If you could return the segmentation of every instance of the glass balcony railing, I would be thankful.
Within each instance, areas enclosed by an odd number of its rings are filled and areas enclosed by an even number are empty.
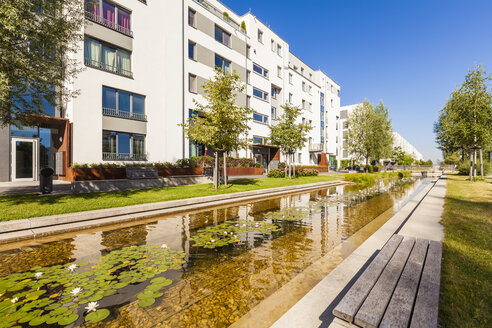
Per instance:
[[[115,22],[108,20],[99,15],[93,13],[89,11],[85,11],[85,17],[89,20],[96,23],[100,24],[109,28],[115,30],[128,36],[133,37],[133,32],[128,28],[124,27],[120,25]]]
[[[127,161],[146,161],[146,155],[144,154],[137,154],[121,153],[117,153],[103,152],[103,160]]]
[[[84,61],[85,65],[91,67],[100,69],[105,71],[110,72],[121,75],[123,76],[132,78],[133,76],[132,72],[121,68],[121,67],[106,64],[102,62],[93,60],[89,58],[84,58]]]
[[[205,0],[192,0],[199,4],[213,14],[218,17],[243,34],[247,34],[245,32],[238,23],[233,20],[229,17],[224,15],[224,12],[220,10],[207,1]]]
[[[108,116],[123,118],[137,120],[143,121],[147,121],[147,118],[145,114],[123,111],[116,109],[108,108],[104,108],[103,106],[103,115]]]

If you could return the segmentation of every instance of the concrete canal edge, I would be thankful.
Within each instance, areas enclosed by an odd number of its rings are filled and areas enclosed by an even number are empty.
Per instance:
[[[143,204],[121,207],[64,214],[0,222],[0,244],[38,238],[58,234],[99,227],[144,219],[153,217],[185,212],[235,203],[241,203],[257,199],[309,191],[317,189],[344,185],[348,182],[336,180],[327,182],[322,182],[275,188],[262,189],[243,192],[191,198],[171,201]]]
[[[415,221],[414,216],[418,214],[421,203],[425,207],[432,206],[433,199],[440,193],[444,184],[445,189],[445,178],[439,177],[427,186],[411,199],[382,226],[326,276],[312,289],[273,324],[272,328],[309,327],[330,327],[337,328],[356,327],[350,324],[334,319],[332,312],[333,308],[337,305],[341,298],[367,266],[371,260],[391,237],[395,233],[401,230],[409,221]],[[250,327],[247,323],[240,327]],[[439,233],[437,238],[442,238]]]

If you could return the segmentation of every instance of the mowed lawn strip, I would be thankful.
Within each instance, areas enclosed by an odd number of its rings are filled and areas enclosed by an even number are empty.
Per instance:
[[[441,327],[492,327],[492,184],[485,182],[475,182],[465,181],[466,177],[454,176],[450,175],[448,179],[443,218],[441,222],[444,226],[445,234],[443,254],[439,315]],[[492,182],[490,178],[487,182]]]
[[[84,211],[156,202],[214,195],[262,189],[329,181],[343,179],[343,175],[322,175],[313,177],[300,177],[293,179],[279,178],[249,179],[232,181],[227,187],[222,186],[218,191],[214,190],[212,184],[178,186],[161,188],[100,193],[57,195],[39,196],[35,194],[15,195],[8,195],[0,196],[0,221],[5,221],[26,218]]]

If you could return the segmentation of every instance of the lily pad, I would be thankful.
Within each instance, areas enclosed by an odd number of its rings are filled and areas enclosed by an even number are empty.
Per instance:
[[[155,299],[150,297],[151,298],[145,298],[140,300],[138,304],[139,304],[140,307],[146,307],[150,306],[155,303]]]
[[[74,313],[71,314],[67,316],[64,316],[58,320],[58,324],[64,326],[64,325],[68,325],[76,321],[79,317],[79,315]]]
[[[38,326],[46,322],[47,317],[43,316],[38,316],[29,321],[29,325],[32,326]]]
[[[86,315],[85,320],[85,321],[93,323],[101,321],[108,317],[110,313],[110,311],[106,309],[101,309],[94,312],[92,312]]]

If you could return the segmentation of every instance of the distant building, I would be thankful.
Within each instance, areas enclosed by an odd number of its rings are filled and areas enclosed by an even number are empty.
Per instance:
[[[423,156],[417,149],[398,133],[397,132],[393,132],[393,137],[394,141],[393,142],[393,146],[394,148],[399,147],[406,153],[411,155],[415,160],[423,160]]]

